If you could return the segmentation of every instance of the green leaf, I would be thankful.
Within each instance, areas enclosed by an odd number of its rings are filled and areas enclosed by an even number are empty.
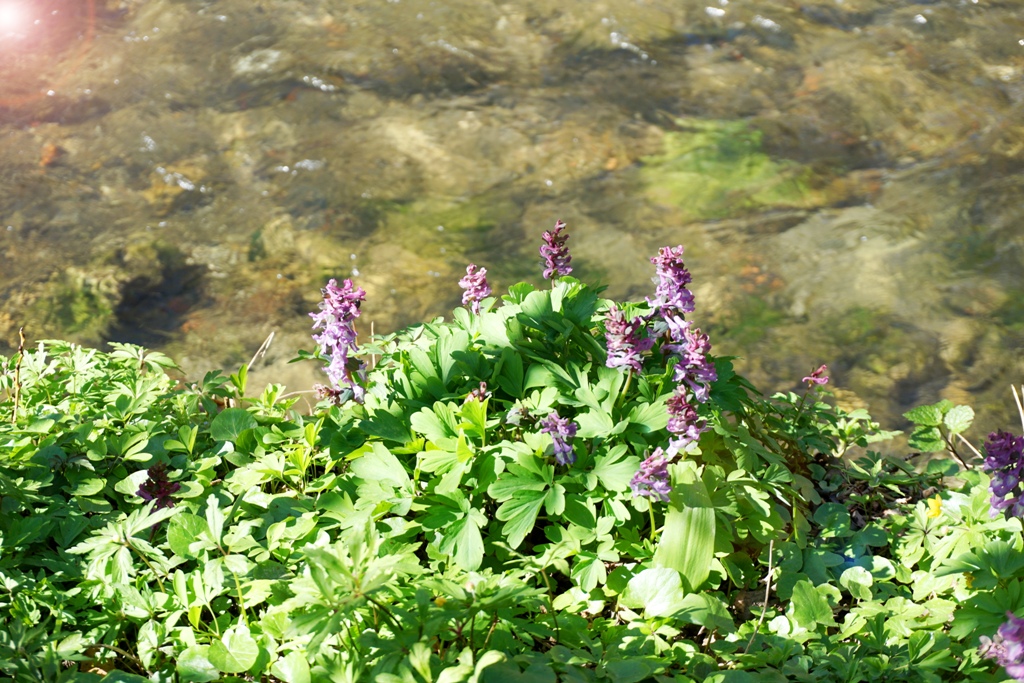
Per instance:
[[[227,631],[221,640],[214,640],[209,647],[209,661],[221,671],[227,673],[239,673],[249,670],[256,662],[259,655],[259,648],[255,640],[251,637],[247,628],[241,625]]]
[[[498,386],[516,400],[524,397],[525,392],[524,379],[525,381],[523,359],[514,349],[506,347],[502,351],[500,361],[500,373],[497,379]]]
[[[179,655],[176,664],[176,670],[182,681],[194,683],[203,683],[217,680],[221,677],[220,672],[211,662],[209,658],[209,652],[210,646],[204,645],[193,645]]]
[[[835,625],[832,610],[828,603],[827,599],[818,592],[810,581],[806,579],[802,579],[793,586],[792,598],[790,608],[791,615],[800,626],[813,631],[818,623],[829,627]]]
[[[926,405],[919,406],[903,414],[903,417],[919,426],[935,427],[943,423],[943,411],[939,405]]]
[[[519,490],[501,505],[496,512],[496,519],[507,522],[502,528],[502,533],[506,536],[509,546],[514,549],[520,545],[525,538],[533,529],[540,510],[548,494],[543,490]]]
[[[150,683],[150,679],[142,676],[117,670],[112,670],[100,679],[100,683]]]
[[[412,434],[406,422],[401,418],[383,410],[378,410],[370,418],[359,421],[358,428],[370,436],[376,436],[385,440],[392,441],[404,444],[412,439]]]
[[[646,617],[660,617],[672,615],[684,606],[683,600],[685,593],[680,576],[676,570],[664,567],[653,567],[642,571],[631,578],[625,590],[620,597],[621,604],[632,609],[643,609]]]
[[[945,443],[938,428],[930,426],[922,426],[913,431],[908,440],[908,445],[912,448],[923,453],[942,451],[945,447]]]
[[[424,407],[410,417],[410,423],[414,431],[429,440],[441,446],[446,440],[457,436],[457,432],[453,427],[455,421],[450,407],[444,403],[438,402],[433,404],[433,408]]]
[[[715,548],[716,524],[714,507],[704,483],[696,477],[696,469],[692,462],[686,461],[670,467],[673,486],[664,524],[654,556],[654,566],[665,567],[678,571],[687,581],[689,590],[696,590],[709,576]]]
[[[585,529],[594,530],[597,523],[594,511],[588,500],[584,497],[580,495],[571,495],[564,498],[564,508],[561,514],[565,520],[573,523]]]
[[[746,671],[740,670],[728,670],[714,673],[705,679],[702,683],[755,683],[783,680],[778,678],[770,679],[766,676],[761,675],[755,676]]]
[[[202,534],[209,531],[209,526],[204,518],[188,513],[180,513],[170,520],[167,531],[167,540],[172,552],[179,557],[186,559],[196,559],[199,555],[190,551],[190,545],[200,539]]]
[[[585,439],[589,439],[609,436],[616,428],[616,424],[608,413],[602,409],[591,409],[586,412],[577,415],[575,420],[578,425],[577,437]]]
[[[136,496],[139,489],[149,478],[148,469],[144,469],[134,472],[115,484],[114,490],[120,493],[131,496]]]
[[[872,574],[865,568],[858,566],[854,566],[845,570],[840,577],[839,582],[855,598],[859,600],[869,600],[873,597],[871,587],[874,580]]]
[[[846,506],[838,503],[823,503],[814,511],[813,520],[822,528],[821,533],[822,538],[841,537],[849,536],[851,531],[851,519],[850,514]]]
[[[958,405],[949,410],[944,416],[943,421],[951,434],[957,434],[965,431],[972,425],[974,418],[974,412],[971,407],[964,405]]]
[[[286,683],[310,683],[311,679],[309,665],[304,655],[298,651],[294,651],[279,659],[271,666],[270,673]]]
[[[481,567],[484,549],[480,526],[487,521],[482,515],[473,510],[448,526],[444,533],[440,548],[442,552],[450,554],[457,565],[467,571],[475,571]]]
[[[540,464],[534,456],[531,454],[519,461],[526,464],[510,463],[497,480],[488,487],[488,495],[498,501],[504,501],[521,491],[543,491],[551,480],[553,475],[553,467],[546,464]]]
[[[636,431],[643,433],[651,433],[658,432],[666,428],[668,419],[668,413],[666,409],[668,394],[651,403],[644,403],[633,407],[628,417],[629,422],[641,428]]]
[[[420,641],[413,644],[409,649],[408,659],[414,670],[422,676],[425,681],[433,681],[434,677],[432,673],[431,664],[431,660],[432,652],[429,646]]]
[[[604,584],[607,578],[607,571],[604,563],[594,552],[582,551],[578,555],[571,572],[571,577],[583,591],[589,592],[593,590],[600,584]]]
[[[524,282],[520,282],[510,286],[508,295],[503,295],[502,298],[510,303],[517,304],[521,304],[529,294],[535,290],[534,285]]]
[[[621,492],[629,489],[629,483],[640,465],[640,457],[628,455],[628,447],[620,444],[612,448],[606,455],[598,455],[595,459],[595,464],[592,471],[604,488],[613,492]]]
[[[223,534],[225,519],[224,515],[219,506],[219,500],[216,495],[210,494],[207,498],[207,506],[205,514],[207,525],[211,538],[215,543],[219,543]]]
[[[614,683],[637,683],[649,678],[654,671],[649,663],[641,659],[621,659],[619,660],[611,660],[607,662],[604,668],[608,678]]]
[[[351,470],[354,475],[366,481],[375,481],[386,482],[398,488],[410,481],[408,473],[402,463],[382,443],[374,442],[370,452],[352,461]]]
[[[714,596],[707,593],[689,593],[682,599],[680,608],[677,613],[678,617],[684,619],[690,623],[702,626],[711,631],[718,631],[725,634],[735,632],[735,626],[727,605],[721,600]]]
[[[486,439],[487,415],[487,407],[489,400],[485,399],[484,401],[472,400],[465,402],[457,412],[457,416],[463,420],[461,427],[463,427],[468,435],[481,439]]]
[[[102,491],[106,484],[105,480],[97,477],[85,475],[86,476],[75,477],[68,493],[73,496],[90,497]],[[69,476],[69,481],[73,478]]]
[[[212,421],[210,427],[211,436],[218,441],[236,441],[241,434],[248,429],[255,429],[258,425],[256,420],[247,410],[240,408],[229,408],[220,412]]]
[[[469,345],[469,335],[465,330],[444,326],[438,330],[438,336],[433,350],[437,365],[441,372],[439,377],[446,388],[453,377],[457,373],[457,355],[466,351]]]

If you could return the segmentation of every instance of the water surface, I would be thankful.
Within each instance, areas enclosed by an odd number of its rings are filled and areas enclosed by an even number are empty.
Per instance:
[[[0,0],[0,340],[9,350],[23,324],[32,338],[61,335],[89,344],[117,338],[162,347],[192,373],[246,362],[272,330],[277,336],[255,379],[308,387],[315,370],[283,365],[298,347],[310,348],[307,318],[327,277],[352,277],[368,292],[363,331],[384,332],[444,313],[459,301],[457,282],[469,261],[486,267],[496,286],[539,277],[538,236],[559,217],[569,223],[576,275],[607,284],[609,296],[643,297],[651,291],[649,257],[662,245],[685,244],[698,298],[697,317],[719,353],[738,354],[740,368],[765,388],[788,389],[820,362],[829,362],[840,398],[847,406],[865,405],[892,426],[910,405],[945,397],[980,407],[983,427],[1012,426],[1008,382],[1022,380],[1024,325],[1021,202],[1024,160],[1024,10],[1018,2],[850,0],[566,0],[562,2],[437,0]]]

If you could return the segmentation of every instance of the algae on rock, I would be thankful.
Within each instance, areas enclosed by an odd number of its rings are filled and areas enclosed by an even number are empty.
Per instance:
[[[821,205],[824,199],[823,194],[811,188],[812,169],[795,162],[784,160],[774,160],[762,151],[760,131],[754,130],[745,121],[707,121],[690,119],[678,121],[679,130],[667,132],[664,137],[664,150],[661,154],[644,158],[641,173],[647,195],[654,201],[679,208],[688,220],[714,219],[771,208],[809,208]]]

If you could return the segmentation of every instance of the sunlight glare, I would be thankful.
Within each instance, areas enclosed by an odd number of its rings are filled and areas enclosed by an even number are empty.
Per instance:
[[[20,3],[6,2],[0,0],[0,31],[12,31],[20,28],[23,23],[25,18]]]

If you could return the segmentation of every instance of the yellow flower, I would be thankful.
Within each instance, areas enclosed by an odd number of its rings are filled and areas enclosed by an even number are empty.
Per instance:
[[[927,500],[929,510],[927,514],[928,518],[938,518],[942,513],[942,501],[941,496],[937,495]]]
[[[438,607],[442,607],[446,604],[447,600],[444,596],[439,596],[435,598],[434,602]]]

